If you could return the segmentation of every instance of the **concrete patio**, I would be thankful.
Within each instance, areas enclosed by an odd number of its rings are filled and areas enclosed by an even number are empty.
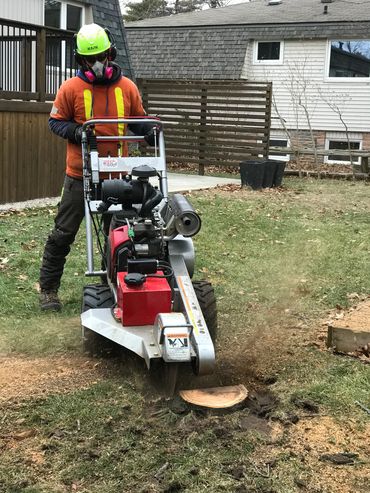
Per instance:
[[[168,173],[168,179],[169,191],[170,193],[192,191],[212,188],[219,186],[230,184],[240,184],[240,179],[214,177],[210,176],[204,176],[175,173]],[[26,208],[41,207],[50,205],[52,206],[57,204],[59,197],[48,198],[36,199],[23,202],[0,204],[0,211],[4,211],[12,209],[20,210]]]

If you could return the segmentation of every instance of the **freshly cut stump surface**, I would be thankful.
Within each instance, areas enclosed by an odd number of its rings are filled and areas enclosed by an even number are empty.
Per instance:
[[[231,407],[244,401],[248,395],[248,390],[242,385],[237,385],[235,386],[231,386],[208,388],[204,389],[184,390],[180,391],[180,395],[185,401],[198,406],[217,409]]]

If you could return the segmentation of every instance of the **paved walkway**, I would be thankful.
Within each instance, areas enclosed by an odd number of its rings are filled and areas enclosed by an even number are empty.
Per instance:
[[[219,185],[236,184],[241,184],[240,179],[224,178],[213,177],[209,176],[189,175],[177,173],[168,173],[169,192],[179,192],[204,189],[211,188],[215,187]]]
[[[208,176],[190,175],[178,173],[168,173],[169,192],[181,192],[213,188],[219,185],[236,184],[240,184],[240,179],[224,178],[220,178]],[[31,200],[23,202],[0,204],[0,210],[19,209],[48,206],[49,205],[56,205],[60,197],[54,197],[52,198],[47,198]]]

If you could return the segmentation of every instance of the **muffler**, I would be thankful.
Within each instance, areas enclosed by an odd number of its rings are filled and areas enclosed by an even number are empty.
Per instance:
[[[181,194],[174,194],[171,199],[170,206],[173,217],[173,226],[177,233],[185,237],[191,237],[197,234],[201,227],[201,220],[199,216],[195,211],[193,207],[186,197]]]

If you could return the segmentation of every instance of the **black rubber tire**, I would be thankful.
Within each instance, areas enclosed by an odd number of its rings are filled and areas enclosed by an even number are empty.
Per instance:
[[[218,327],[217,322],[217,309],[215,293],[211,283],[204,280],[198,281],[192,281],[193,287],[195,292],[201,309],[209,331],[213,343],[215,343],[217,339],[217,331]]]
[[[97,284],[95,285],[89,285],[84,287],[83,291],[82,312],[84,312],[90,309],[101,308],[108,308],[112,307],[114,300],[109,286],[101,284]],[[110,356],[114,353],[115,343],[91,330],[85,327],[82,327],[83,350],[92,356]]]

